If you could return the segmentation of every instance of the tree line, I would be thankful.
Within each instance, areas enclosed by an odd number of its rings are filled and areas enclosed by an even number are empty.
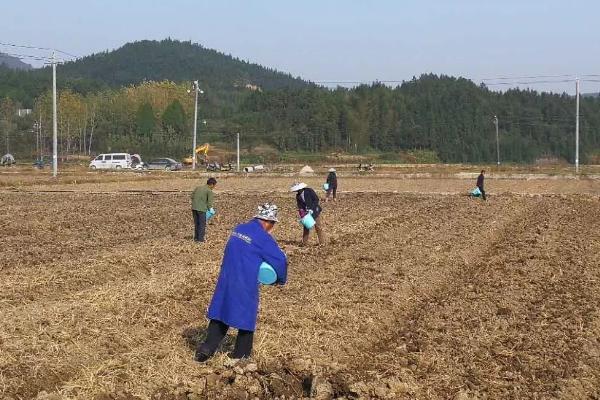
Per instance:
[[[444,162],[492,162],[496,160],[494,116],[498,116],[501,156],[502,161],[531,162],[544,156],[573,161],[575,118],[575,100],[572,96],[514,89],[498,93],[466,79],[428,74],[393,87],[378,83],[350,88],[329,89],[283,76],[279,82],[268,87],[241,85],[252,80],[236,80],[233,66],[224,78],[202,84],[205,93],[199,97],[198,142],[215,141],[232,146],[236,131],[243,134],[245,147],[266,143],[281,152],[303,152],[318,153],[336,151],[359,153],[377,151],[391,156],[407,150],[424,150],[435,153],[437,159]],[[161,155],[183,157],[190,152],[194,97],[188,91],[190,81],[146,80],[121,86],[112,81],[105,82],[74,74],[66,74],[71,77],[61,82],[58,99],[58,120],[60,153],[64,155],[92,154],[109,151],[138,152],[148,156]],[[31,157],[36,141],[34,122],[40,122],[43,147],[48,149],[51,132],[51,98],[46,81],[31,79],[31,72],[4,71],[13,81],[0,78],[0,128],[9,149],[27,158]],[[583,163],[596,159],[600,153],[600,98],[581,98],[581,118],[580,133]],[[18,118],[13,110],[21,107],[32,107],[33,114]]]
[[[495,92],[465,79],[431,75],[422,76],[392,88],[379,83],[348,89],[325,90],[320,88],[289,89],[272,92],[254,92],[246,98],[236,119],[241,128],[269,133],[269,141],[280,150],[298,150],[318,152],[334,149],[358,152],[368,150],[387,152],[414,149],[432,150],[444,162],[490,162],[496,159],[494,116],[498,116],[501,154],[502,161],[530,162],[543,157],[553,157],[573,161],[575,121],[575,99],[571,96],[515,89],[503,93]],[[600,100],[587,98],[581,100],[580,119],[580,137],[584,158],[596,156],[600,148]]]

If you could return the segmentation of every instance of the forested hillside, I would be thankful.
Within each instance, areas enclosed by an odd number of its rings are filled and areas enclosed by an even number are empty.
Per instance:
[[[246,99],[239,117],[240,125],[248,129],[269,132],[273,143],[282,149],[317,151],[329,148],[344,148],[350,150],[376,149],[384,152],[402,149],[426,149],[435,151],[441,160],[451,162],[473,162],[492,161],[496,158],[494,115],[499,117],[501,157],[505,161],[528,162],[547,156],[571,160],[574,146],[575,102],[571,96],[516,90],[499,93],[480,87],[465,79],[431,75],[424,75],[394,88],[380,84],[328,91],[317,89],[285,90],[274,93],[254,93]],[[600,149],[600,100],[590,98],[581,100],[581,144],[590,155]]]
[[[252,85],[263,90],[282,88],[295,88],[307,86],[309,83],[288,74],[235,58],[229,55],[188,42],[167,39],[160,41],[151,41],[147,40],[129,43],[116,50],[95,54],[58,65],[57,83],[59,88],[69,89],[84,94],[108,88],[117,88],[147,81],[160,81],[189,82],[199,80],[201,88],[230,91],[248,85]],[[51,67],[44,68],[30,71],[17,71],[0,67],[0,93],[2,97],[8,96],[30,107],[35,98],[44,91],[51,88]]]
[[[184,42],[167,39],[162,41],[141,41],[127,44],[115,51],[96,54],[66,64],[61,68],[63,75],[73,78],[97,80],[112,87],[116,87],[139,83],[143,81],[156,81],[169,80],[179,82],[199,79],[202,87],[230,89],[237,86],[254,85],[266,90],[284,87],[302,87],[308,84],[304,81],[287,74],[236,58],[191,42]]]
[[[161,42],[146,41],[129,44],[113,52],[93,55],[59,67],[59,139],[62,153],[94,153],[112,150],[139,152],[148,155],[166,154],[177,157],[185,155],[190,149],[194,97],[187,92],[192,78],[198,77],[205,92],[199,99],[199,140],[232,144],[236,132],[242,132],[245,146],[268,144],[281,151],[323,152],[342,151],[357,153],[375,151],[387,154],[392,160],[397,152],[418,149],[434,153],[439,160],[447,162],[493,162],[496,158],[494,115],[499,119],[501,160],[529,163],[541,157],[556,157],[571,161],[573,156],[575,121],[575,100],[571,96],[519,90],[496,92],[465,79],[445,76],[425,75],[392,87],[377,83],[352,88],[327,89],[190,43],[166,40]],[[30,158],[36,142],[31,130],[34,120],[41,120],[44,143],[48,143],[51,111],[49,70],[27,72],[0,69],[1,134],[8,134],[12,149]],[[581,98],[581,158],[584,162],[600,155],[600,98]],[[17,119],[11,111],[22,106],[34,108],[33,116]]]

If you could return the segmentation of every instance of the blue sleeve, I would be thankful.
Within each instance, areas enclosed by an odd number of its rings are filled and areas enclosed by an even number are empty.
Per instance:
[[[279,247],[274,239],[268,234],[266,234],[270,237],[263,241],[263,245],[261,249],[264,260],[274,268],[277,274],[277,283],[282,285],[286,283],[287,279],[287,258],[285,254]]]

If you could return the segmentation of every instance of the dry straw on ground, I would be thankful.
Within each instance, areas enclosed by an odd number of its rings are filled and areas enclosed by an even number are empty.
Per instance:
[[[462,195],[406,194],[381,193],[343,194],[340,202],[326,204],[323,216],[330,245],[298,248],[301,230],[295,219],[293,196],[285,193],[259,192],[233,193],[230,187],[251,187],[246,179],[223,180],[216,219],[209,225],[209,241],[202,246],[192,243],[188,194],[1,193],[0,326],[0,398],[12,399],[84,399],[321,398],[417,398],[421,399],[586,398],[600,397],[600,360],[597,350],[600,338],[600,230],[599,187],[578,183],[583,191],[596,191],[594,195],[492,196],[487,204]],[[256,203],[273,199],[281,206],[282,220],[274,232],[290,257],[289,283],[285,288],[264,287],[253,360],[235,365],[222,353],[203,366],[193,361],[193,347],[203,336],[206,322],[203,316],[214,286],[224,245],[231,227],[252,215]],[[347,191],[375,185],[372,179],[356,180],[346,186]],[[521,190],[538,191],[538,181],[520,185]],[[269,185],[287,187],[287,178],[278,178]],[[231,346],[233,335],[224,345],[223,353]]]

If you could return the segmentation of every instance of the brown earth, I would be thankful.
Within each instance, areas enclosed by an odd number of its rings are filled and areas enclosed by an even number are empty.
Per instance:
[[[206,181],[208,176],[214,176],[220,181],[216,192],[227,193],[249,192],[254,193],[277,192],[286,193],[292,182],[301,180],[318,189],[324,182],[328,167],[315,168],[315,176],[298,177],[299,165],[272,166],[267,172],[250,174],[220,173],[205,173],[188,170],[174,172],[152,171],[139,172],[127,171],[91,171],[81,168],[74,168],[61,171],[58,178],[52,178],[49,172],[18,168],[0,169],[0,192],[72,192],[95,193],[131,192],[189,192],[197,185]],[[374,173],[357,173],[350,165],[338,166],[339,191],[349,193],[418,193],[465,194],[473,188],[478,172],[478,168],[462,166],[411,166],[405,165],[383,166]],[[486,191],[493,195],[519,194],[523,195],[540,194],[600,194],[600,169],[596,170],[594,166],[588,166],[587,174],[555,174],[548,170],[532,169],[528,171],[514,169],[492,170],[486,174]]]
[[[561,181],[598,181],[600,177],[600,165],[581,165],[580,173],[575,175],[573,166],[565,165],[506,165],[496,166],[457,164],[377,164],[374,172],[358,172],[357,163],[335,162],[312,165],[319,176],[326,176],[328,168],[334,166],[341,177],[360,182],[366,177],[389,181],[434,179],[446,181],[470,181],[475,178],[481,169],[485,169],[489,180],[540,181],[544,182]],[[73,190],[89,190],[101,186],[106,189],[105,185],[109,183],[115,184],[108,190],[116,190],[126,188],[131,185],[135,188],[142,188],[146,185],[161,188],[189,188],[195,180],[204,178],[209,175],[199,166],[196,172],[187,167],[180,171],[117,171],[91,170],[84,164],[59,164],[59,173],[57,178],[53,178],[51,168],[39,170],[27,165],[0,168],[0,189],[12,190],[16,188]],[[306,164],[267,164],[265,173],[249,174],[244,177],[250,180],[267,176],[271,177],[294,176]],[[236,174],[210,173],[211,176],[232,177]],[[380,181],[376,189],[389,189],[382,186]]]
[[[292,196],[282,192],[294,177],[230,178],[220,180],[217,216],[209,226],[208,243],[199,246],[192,243],[188,194],[158,190],[188,190],[196,179],[161,179],[147,181],[155,192],[129,192],[131,181],[72,184],[75,192],[47,193],[57,185],[34,185],[0,193],[0,320],[0,399],[104,399],[301,398],[534,399],[600,398],[600,201],[597,180],[489,180],[490,199],[487,203],[445,190],[461,182],[468,188],[470,180],[368,178],[354,177],[340,182],[345,191],[338,202],[325,204],[324,221],[330,245],[298,248],[301,230],[296,222]],[[230,227],[250,217],[257,203],[272,199],[281,206],[281,221],[274,234],[290,258],[289,284],[282,288],[263,287],[254,356],[250,362],[234,365],[222,353],[204,366],[193,362],[193,345],[202,338],[206,323],[203,315],[212,292]],[[524,193],[496,189],[501,182]],[[364,188],[382,193],[350,193]]]

